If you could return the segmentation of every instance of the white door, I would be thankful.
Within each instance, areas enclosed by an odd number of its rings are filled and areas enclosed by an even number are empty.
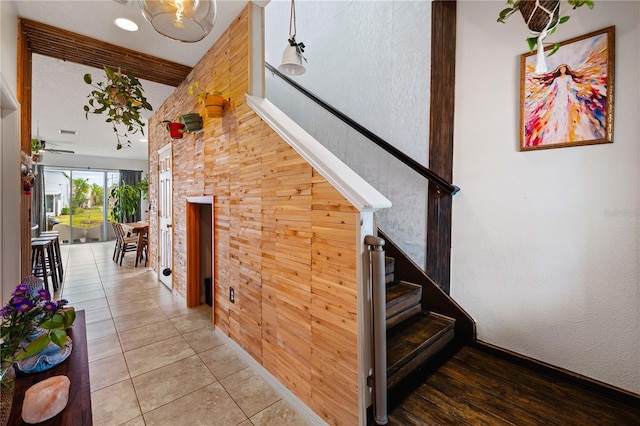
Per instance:
[[[159,248],[158,253],[159,277],[160,281],[170,289],[172,289],[172,157],[171,144],[158,151],[159,157],[159,185],[158,189],[159,197],[158,204],[159,208],[158,212],[159,220]]]

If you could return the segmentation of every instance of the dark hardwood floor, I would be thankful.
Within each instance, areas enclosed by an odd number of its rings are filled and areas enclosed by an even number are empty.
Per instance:
[[[432,371],[423,371],[417,382],[409,385],[416,389],[408,394],[393,390],[389,396],[391,410],[389,414],[389,425],[589,425],[640,425],[640,406],[632,406],[633,402],[615,401],[602,394],[579,387],[574,384],[505,360],[467,346],[455,350]]]

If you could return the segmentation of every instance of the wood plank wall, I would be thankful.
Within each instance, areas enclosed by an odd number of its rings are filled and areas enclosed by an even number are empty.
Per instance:
[[[157,213],[158,149],[170,142],[173,146],[173,291],[184,297],[186,293],[186,196],[214,196],[214,303],[216,328],[223,330],[315,412],[331,424],[358,424],[358,395],[357,238],[360,220],[358,211],[247,106],[244,95],[249,91],[250,2],[176,91],[155,113],[150,126],[150,199],[155,201]],[[171,142],[167,131],[157,123],[191,111],[204,112],[193,96],[187,96],[187,88],[195,81],[208,90],[222,90],[231,101],[221,119],[204,118],[204,131]],[[151,215],[150,262],[157,273],[158,215]],[[229,301],[229,287],[235,290],[235,304]]]

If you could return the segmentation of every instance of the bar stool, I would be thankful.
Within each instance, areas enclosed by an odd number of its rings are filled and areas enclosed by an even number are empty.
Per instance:
[[[42,277],[48,287],[48,276],[51,276],[52,282],[53,292],[57,291],[59,286],[58,277],[55,265],[55,254],[54,243],[52,239],[34,239],[31,244],[32,250],[32,272],[34,276]]]
[[[63,261],[61,253],[59,234],[57,231],[43,231],[38,238],[50,238],[54,240],[54,246],[55,252],[56,264],[58,275],[58,280],[61,284],[64,278],[64,274]]]
[[[45,240],[45,241],[50,240],[53,242],[53,257],[54,265],[57,275],[58,282],[62,284],[64,275],[63,265],[60,247],[59,240],[57,233],[42,233],[39,237],[33,238],[32,237],[32,241]]]

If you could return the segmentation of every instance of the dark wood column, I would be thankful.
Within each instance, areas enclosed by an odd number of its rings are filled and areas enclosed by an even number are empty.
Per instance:
[[[452,183],[455,80],[456,12],[457,8],[457,0],[433,0],[432,5],[431,42],[431,86],[429,168],[447,181]],[[430,277],[449,295],[450,288],[451,232],[452,197],[444,192],[440,192],[436,184],[430,183],[428,190],[427,245],[427,259],[426,270]]]
[[[17,99],[20,105],[20,138],[21,156],[24,163],[25,161],[24,157],[31,154],[31,99],[32,77],[32,54],[28,46],[28,41],[23,29],[22,20],[18,19],[18,26],[17,55]],[[21,190],[21,218],[20,222],[21,234],[21,277],[31,275],[31,196],[25,194]]]

